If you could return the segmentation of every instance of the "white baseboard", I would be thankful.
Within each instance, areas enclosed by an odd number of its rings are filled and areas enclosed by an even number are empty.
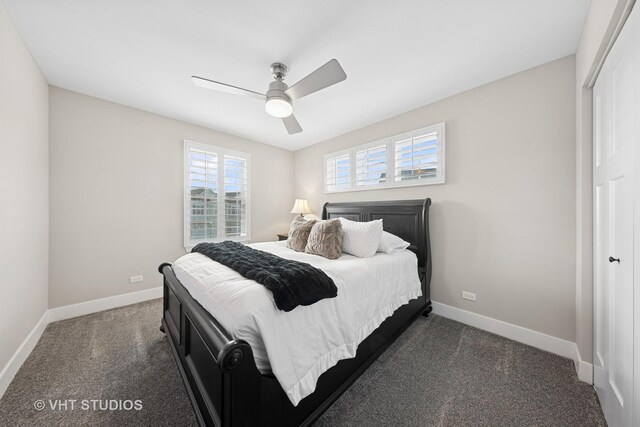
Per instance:
[[[579,351],[575,343],[471,312],[436,302],[432,302],[433,313],[534,347],[574,360],[579,379],[592,384],[593,372],[593,366],[581,359]],[[42,317],[0,373],[0,399],[18,371],[37,343],[48,324],[57,321],[67,319],[162,297],[163,287],[158,287],[150,289],[51,309],[49,309]]]
[[[49,309],[49,323],[53,322],[81,316],[115,308],[142,302],[153,299],[162,298],[163,288],[159,287],[95,300]]]
[[[49,309],[44,313],[39,321],[20,346],[0,373],[0,399],[22,365],[34,348],[48,324],[57,321],[81,316],[106,310],[159,298],[163,297],[163,287],[154,288],[76,304]]]
[[[555,337],[492,318],[471,312],[437,302],[432,302],[433,313],[477,328],[483,330],[538,348],[561,356],[573,360],[580,380],[591,383],[592,377],[592,368],[590,364],[582,361],[579,357],[577,345],[573,342]]]
[[[581,381],[593,384],[593,364],[583,361],[581,357],[580,352],[577,345],[575,345],[575,353],[573,358],[576,371],[577,371],[578,377]]]
[[[49,322],[49,312],[45,310],[45,312],[32,330],[16,351],[0,373],[0,398],[3,396],[9,385],[22,365],[36,345]]]

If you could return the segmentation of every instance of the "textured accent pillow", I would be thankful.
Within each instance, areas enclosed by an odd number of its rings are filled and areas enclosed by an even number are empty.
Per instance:
[[[287,242],[287,247],[299,252],[304,252],[310,232],[314,225],[318,221],[314,220],[307,221],[303,217],[299,215],[295,217],[290,226]]]
[[[393,234],[383,231],[381,238],[380,244],[376,252],[386,253],[388,254],[397,251],[403,250],[409,247],[410,244],[399,237]]]
[[[342,224],[344,234],[342,250],[346,253],[363,258],[374,256],[379,247],[383,230],[382,219],[366,222],[357,222],[348,220],[344,218],[339,218]]]
[[[332,260],[339,258],[342,254],[343,238],[343,234],[342,225],[339,219],[317,221],[313,226],[306,245],[305,252],[311,254],[319,255]]]

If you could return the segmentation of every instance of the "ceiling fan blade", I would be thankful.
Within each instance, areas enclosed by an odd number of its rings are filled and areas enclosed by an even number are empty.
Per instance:
[[[219,82],[196,76],[190,76],[195,86],[218,91],[232,94],[248,96],[261,100],[265,100],[266,96],[263,94],[257,92],[231,85]]]
[[[302,129],[299,123],[293,114],[290,115],[290,116],[282,118],[282,120],[287,130],[287,131],[290,135],[295,134],[302,132]]]
[[[292,100],[298,99],[340,82],[346,79],[346,74],[339,63],[336,59],[333,59],[328,62],[308,75],[286,90],[285,94],[289,96]]]

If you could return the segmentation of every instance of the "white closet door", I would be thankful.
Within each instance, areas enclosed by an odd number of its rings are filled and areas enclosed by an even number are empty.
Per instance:
[[[607,421],[611,427],[637,425],[640,420],[633,420],[634,382],[634,224],[634,148],[637,144],[640,133],[640,121],[637,99],[640,94],[639,42],[638,12],[634,11],[627,22],[609,55],[594,87],[594,249],[595,279],[594,302],[595,331],[594,350],[594,382]]]

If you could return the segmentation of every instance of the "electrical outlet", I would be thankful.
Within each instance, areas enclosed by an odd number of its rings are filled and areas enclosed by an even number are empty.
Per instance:
[[[129,279],[129,280],[131,284],[144,281],[143,280],[143,275],[138,275],[134,276],[131,276]]]
[[[463,291],[462,292],[462,298],[468,300],[472,301],[476,301],[476,294],[474,293]]]

